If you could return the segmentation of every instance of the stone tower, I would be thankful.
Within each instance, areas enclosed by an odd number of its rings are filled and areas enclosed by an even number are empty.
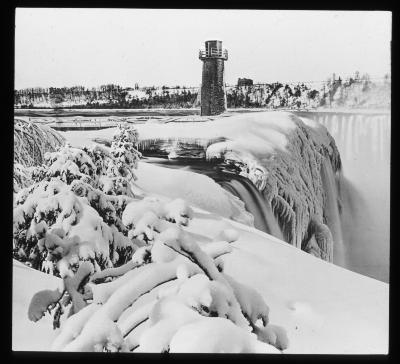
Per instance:
[[[199,59],[203,61],[201,92],[201,115],[217,115],[223,113],[226,109],[226,99],[224,77],[224,63],[228,58],[228,54],[227,50],[222,48],[222,41],[216,40],[210,40],[205,42],[205,49],[199,51]]]

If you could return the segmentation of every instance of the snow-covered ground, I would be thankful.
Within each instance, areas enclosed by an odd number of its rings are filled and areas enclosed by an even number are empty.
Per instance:
[[[222,217],[229,218],[247,225],[253,226],[254,217],[245,210],[244,203],[236,197],[226,191],[209,177],[184,170],[173,169],[169,169],[146,163],[140,161],[136,175],[138,176],[137,185],[146,191],[173,199],[180,198],[195,206],[216,214]]]
[[[270,308],[270,323],[277,323],[286,329],[289,339],[289,346],[284,353],[386,354],[388,349],[388,284],[354,273],[318,259],[265,233],[196,208],[194,218],[186,229],[196,235],[197,240],[207,244],[224,228],[233,227],[240,233],[239,239],[232,244],[234,250],[223,257],[224,263],[224,271],[238,281],[256,289],[262,296]],[[59,279],[30,269],[14,261],[13,304],[13,350],[49,350],[50,344],[56,333],[52,329],[51,318],[47,316],[37,323],[28,322],[27,311],[30,298],[40,289],[57,287]]]
[[[63,286],[61,279],[54,276],[37,271],[13,259],[12,311],[12,350],[17,351],[44,351],[48,350],[50,344],[59,332],[52,330],[53,320],[48,314],[39,321],[35,323],[28,319],[28,309],[32,296],[40,290],[48,289],[52,290]]]

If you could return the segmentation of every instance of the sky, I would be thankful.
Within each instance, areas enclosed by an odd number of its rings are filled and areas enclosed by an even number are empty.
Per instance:
[[[200,86],[202,63],[198,58],[198,51],[207,39],[220,39],[230,55],[225,67],[226,84],[235,84],[239,77],[251,78],[255,82],[286,82],[323,81],[334,73],[344,78],[358,71],[362,74],[366,72],[373,77],[381,77],[390,71],[391,13],[374,11],[292,11],[240,10],[85,9],[17,8],[15,34],[15,89],[30,87],[56,87],[81,85],[89,88],[113,82],[122,86],[152,86],[173,85]]]

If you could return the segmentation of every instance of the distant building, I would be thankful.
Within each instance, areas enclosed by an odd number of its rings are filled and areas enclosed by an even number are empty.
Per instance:
[[[251,79],[243,78],[239,78],[237,84],[237,86],[249,86],[253,85],[253,80]]]

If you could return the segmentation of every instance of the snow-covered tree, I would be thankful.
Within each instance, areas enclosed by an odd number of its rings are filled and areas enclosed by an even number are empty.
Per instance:
[[[42,164],[44,161],[44,157],[45,153],[54,151],[57,147],[62,146],[65,142],[64,138],[58,133],[49,127],[21,119],[14,119],[14,159],[13,188],[15,193],[19,191],[19,190],[32,184],[31,175],[31,171],[32,167]]]
[[[58,147],[55,152],[46,153],[44,157],[46,163],[33,169],[30,174],[34,184],[19,191],[15,196],[14,221],[14,257],[40,270],[63,276],[73,273],[76,260],[92,260],[95,271],[111,266],[124,263],[135,250],[135,246],[127,236],[128,231],[122,222],[122,213],[127,204],[141,192],[133,183],[136,177],[133,171],[136,167],[140,154],[136,149],[137,134],[135,129],[127,126],[122,126],[117,129],[110,149],[98,146],[83,149],[73,148],[69,145]]]

